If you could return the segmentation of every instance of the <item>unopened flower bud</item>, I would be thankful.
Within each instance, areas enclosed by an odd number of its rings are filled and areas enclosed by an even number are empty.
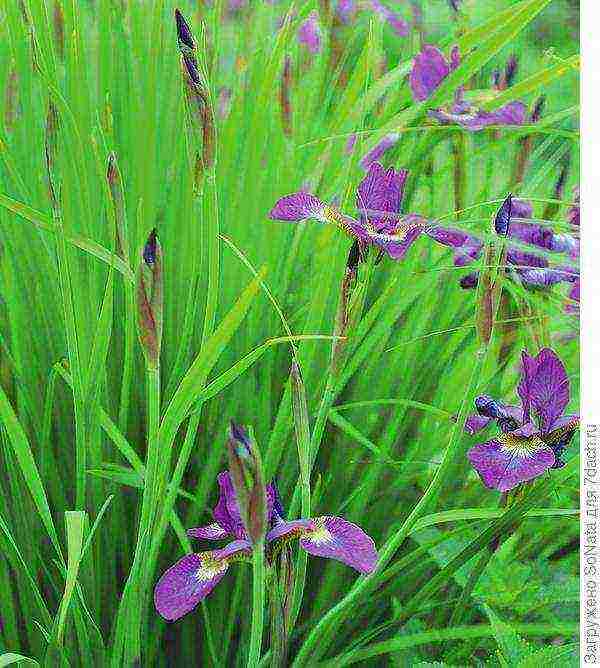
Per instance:
[[[126,229],[126,221],[125,204],[123,184],[115,153],[111,152],[108,159],[107,177],[115,221],[116,247],[117,255],[126,260],[128,259],[128,247]]]
[[[531,113],[530,120],[532,124],[539,122],[543,112],[545,106],[546,100],[545,95],[539,96],[534,105],[534,107]]]
[[[142,255],[137,274],[137,311],[138,333],[148,368],[156,369],[159,365],[160,352],[162,337],[163,313],[162,249],[158,240],[155,228],[150,234],[142,250]]]
[[[229,469],[239,507],[241,518],[250,541],[255,544],[263,540],[268,528],[267,523],[267,503],[266,490],[260,453],[256,445],[250,438],[246,430],[241,426],[231,422],[227,445],[229,462]]]
[[[291,59],[288,54],[285,59],[280,86],[280,100],[282,119],[283,132],[287,137],[291,137],[292,133],[292,117],[291,94],[292,80],[291,63]]]
[[[494,227],[496,234],[503,236],[507,236],[511,220],[512,208],[512,195],[510,192],[497,212],[494,221]]]

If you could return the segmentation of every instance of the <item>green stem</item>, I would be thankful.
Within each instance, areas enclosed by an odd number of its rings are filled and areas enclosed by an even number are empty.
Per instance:
[[[255,668],[259,665],[264,623],[265,585],[264,541],[261,541],[254,546],[253,555],[253,585],[252,624],[247,668]]]
[[[134,291],[133,286],[130,282],[126,281],[124,285],[125,297],[125,322],[123,372],[121,386],[118,424],[122,433],[127,434],[127,429],[130,395],[130,389],[133,367],[135,334],[134,313]]]

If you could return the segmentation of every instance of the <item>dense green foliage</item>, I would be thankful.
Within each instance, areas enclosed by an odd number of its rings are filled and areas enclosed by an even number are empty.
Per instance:
[[[0,666],[29,656],[42,665],[246,666],[253,608],[252,567],[237,564],[206,602],[182,620],[168,626],[152,608],[151,588],[162,571],[192,547],[183,529],[208,522],[216,499],[215,475],[226,467],[226,432],[231,418],[250,427],[261,451],[267,477],[276,476],[284,501],[297,517],[303,498],[298,452],[315,454],[308,499],[314,513],[341,515],[365,528],[380,550],[380,567],[368,578],[332,561],[309,559],[299,615],[289,638],[289,665],[491,666],[577,666],[578,598],[578,437],[565,453],[567,464],[524,487],[505,512],[498,492],[485,488],[464,455],[477,440],[461,430],[477,393],[487,392],[514,403],[520,351],[550,345],[562,358],[570,376],[572,413],[578,411],[578,318],[565,312],[566,286],[536,292],[506,278],[490,345],[476,333],[477,291],[460,289],[459,281],[470,269],[453,267],[451,250],[421,238],[400,263],[371,254],[358,270],[347,325],[335,324],[350,240],[332,225],[275,223],[267,216],[278,197],[304,187],[350,212],[363,172],[357,162],[390,129],[403,133],[383,162],[410,171],[403,208],[491,238],[490,221],[509,190],[534,203],[534,219],[549,217],[554,230],[566,232],[572,187],[578,183],[578,15],[567,0],[465,0],[458,19],[444,0],[422,0],[424,40],[446,50],[459,43],[463,63],[426,103],[414,104],[406,78],[420,43],[417,28],[401,39],[372,12],[362,12],[351,26],[328,25],[327,2],[299,2],[278,30],[288,5],[253,0],[232,16],[220,5],[180,0],[196,36],[202,74],[209,81],[217,125],[216,163],[193,182],[198,136],[188,129],[172,0],[4,0],[0,5],[0,447]],[[487,90],[493,68],[503,66],[511,52],[519,57],[517,81],[488,106],[519,99],[531,105],[542,92],[548,97],[544,116],[538,125],[471,132],[430,122],[426,108],[449,102],[457,85]],[[162,245],[164,315],[160,369],[147,369],[135,330],[135,282],[141,248],[154,227]],[[117,245],[117,219],[106,172],[113,151],[124,188],[125,251]],[[296,40],[298,25],[313,11],[321,11],[323,49],[312,55]],[[280,88],[285,56],[291,57],[291,128],[282,125]],[[261,665],[269,665],[273,643],[266,605]],[[554,184],[567,160],[571,165],[563,200],[554,201]],[[515,168],[526,135],[532,148],[522,176]],[[406,20],[411,20],[411,2],[395,3]],[[227,88],[232,91],[229,113],[219,112]],[[302,422],[302,393],[306,394],[309,423]],[[345,151],[351,133],[358,133],[354,152]],[[292,359],[302,374],[289,382]],[[301,580],[305,563],[299,555],[295,574]]]

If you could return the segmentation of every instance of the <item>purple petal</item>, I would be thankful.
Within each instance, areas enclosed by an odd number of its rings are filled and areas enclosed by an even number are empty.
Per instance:
[[[228,536],[230,534],[217,522],[212,523],[212,524],[202,527],[191,528],[186,531],[187,535],[194,538],[208,540],[219,540]]]
[[[267,544],[281,538],[296,537],[302,535],[305,531],[315,529],[315,524],[313,520],[300,519],[300,520],[287,521],[283,520],[277,522],[273,528],[268,533],[266,537]]]
[[[531,269],[517,269],[517,273],[523,284],[535,288],[548,288],[562,282],[572,282],[576,280],[577,274],[569,268],[533,268]]]
[[[562,414],[569,401],[570,389],[568,378],[562,363],[554,351],[548,348],[543,348],[535,358],[523,351],[522,356],[523,367],[521,380],[518,386],[518,392],[523,404],[525,421],[530,419],[530,410],[535,411],[538,415],[541,434],[547,433],[554,423]]]
[[[465,266],[471,263],[479,257],[483,246],[483,242],[475,237],[455,228],[448,228],[440,226],[431,226],[426,231],[429,237],[446,246],[455,249],[454,260],[455,266]]]
[[[548,260],[542,256],[520,250],[520,249],[512,247],[508,249],[506,257],[508,263],[515,265],[518,267],[532,267],[543,268],[548,266]]]
[[[431,116],[443,123],[455,123],[470,131],[479,131],[490,126],[515,125],[522,125],[525,119],[526,107],[519,102],[513,102],[497,110],[491,112],[469,108],[465,105],[455,105],[450,111],[438,110],[434,110],[429,112]]]
[[[310,554],[336,559],[357,570],[362,573],[367,574],[375,570],[378,558],[374,542],[360,527],[339,517],[329,516],[323,516],[314,519],[315,528],[304,533],[300,541],[300,546]]]
[[[343,23],[350,23],[354,19],[356,12],[356,4],[355,0],[338,0],[336,8],[337,15]]]
[[[533,208],[531,203],[526,201],[514,198],[512,200],[512,210],[511,214],[513,219],[518,218],[523,218],[528,219],[533,216]]]
[[[366,171],[370,168],[371,164],[379,160],[384,155],[386,151],[394,146],[398,141],[400,137],[400,133],[389,133],[382,138],[359,162],[360,167]]]
[[[487,442],[474,446],[468,453],[469,460],[480,476],[487,487],[499,490],[503,492],[509,491],[521,483],[536,478],[554,465],[555,456],[551,448],[543,442],[532,426],[527,425],[523,428],[500,436]]]
[[[527,109],[526,105],[518,101],[514,101],[492,112],[496,117],[496,125],[522,125],[526,121]]]
[[[475,400],[475,405],[479,415],[496,420],[499,426],[504,433],[517,429],[519,425],[523,423],[523,411],[521,407],[509,405],[494,399],[488,395],[479,395]]]
[[[378,162],[373,162],[370,166],[367,174],[357,188],[356,206],[363,221],[368,220],[374,227],[376,231],[380,231],[392,222],[397,220],[403,195],[404,187],[408,173],[405,169],[397,171],[392,168],[387,170]]]
[[[373,235],[371,238],[373,243],[387,253],[392,260],[402,260],[414,242],[421,234],[424,230],[424,226],[419,223],[411,224],[404,223],[404,227],[402,227],[403,223],[401,221],[400,225],[394,233],[390,234]]]
[[[426,100],[448,75],[450,71],[450,67],[443,54],[436,47],[429,45],[424,45],[420,53],[415,57],[409,80],[414,99],[418,101]]]
[[[471,414],[467,419],[465,423],[464,430],[468,435],[473,435],[484,429],[486,427],[492,422],[492,418],[483,416],[476,414]]]
[[[513,220],[510,225],[509,236],[520,241],[548,250],[552,250],[553,238],[555,236],[553,232],[549,227],[537,224],[516,222]],[[517,201],[518,200],[513,200],[513,204]]]
[[[247,538],[241,517],[232,480],[228,471],[223,471],[216,477],[220,488],[220,496],[217,505],[213,511],[213,515],[218,524],[229,534],[234,536],[239,539],[245,539]]]
[[[214,559],[211,552],[196,554],[188,554],[166,571],[159,580],[154,591],[154,601],[156,609],[162,617],[169,621],[173,621],[188,613],[203,599],[207,596],[224,576],[229,566],[228,562]]]
[[[400,37],[406,37],[409,33],[409,28],[407,23],[397,14],[384,5],[378,0],[371,0],[371,5],[373,9],[383,20],[387,22],[395,33]]]
[[[574,198],[575,204],[568,210],[567,217],[570,224],[576,227],[580,227],[580,190],[578,185],[574,189]]]
[[[300,221],[312,218],[322,220],[325,205],[320,199],[313,195],[305,192],[298,192],[280,198],[269,214],[271,219],[282,221]]]
[[[574,259],[579,258],[580,250],[580,240],[572,235],[559,233],[553,233],[550,242],[550,250],[557,252],[567,253]]]
[[[231,542],[223,548],[211,552],[212,558],[218,561],[223,560],[231,561],[234,558],[242,556],[249,556],[252,551],[252,544],[247,540],[236,540]]]
[[[319,53],[321,49],[321,31],[317,13],[313,11],[309,16],[300,26],[298,30],[298,42],[306,47],[310,53],[315,54]]]

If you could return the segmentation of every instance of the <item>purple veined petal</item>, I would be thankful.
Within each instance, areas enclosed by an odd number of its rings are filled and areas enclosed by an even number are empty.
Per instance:
[[[168,621],[175,621],[189,612],[203,599],[209,595],[228,570],[229,565],[227,561],[214,559],[211,552],[191,554],[185,556],[165,572],[156,585],[154,592],[154,603],[157,610],[162,617]]]
[[[400,134],[394,132],[386,135],[360,160],[359,165],[363,170],[368,171],[371,165],[380,159],[385,153],[389,149],[396,145],[400,137]],[[401,172],[406,172],[406,170],[401,170]]]
[[[247,538],[241,517],[231,477],[228,471],[224,471],[217,476],[217,480],[220,490],[220,496],[217,505],[213,511],[214,518],[225,531],[239,539],[245,539]]]
[[[527,109],[526,105],[518,101],[514,101],[492,112],[496,117],[496,125],[523,125],[525,122],[527,114]]]
[[[483,246],[483,242],[475,237],[460,230],[453,228],[448,228],[437,225],[432,225],[426,229],[427,235],[437,242],[443,245],[455,249],[454,262],[455,266],[465,266],[470,264],[480,256]]]
[[[464,429],[465,433],[470,435],[474,435],[485,428],[492,422],[492,418],[476,414],[471,414],[473,415],[469,415],[465,423]]]
[[[268,533],[266,537],[267,544],[282,538],[290,538],[297,537],[315,528],[315,524],[313,520],[309,519],[291,520],[290,521],[280,520],[275,525]]]
[[[508,235],[512,238],[534,246],[548,250],[552,250],[554,234],[552,230],[547,226],[534,223],[529,223],[517,222],[513,219],[510,226]],[[513,200],[513,204],[518,200]]]
[[[530,411],[535,411],[539,419],[540,433],[545,434],[562,414],[569,401],[570,395],[570,385],[565,369],[560,359],[552,349],[544,348],[534,358],[523,350],[522,357],[523,370],[517,390],[522,400],[525,420],[530,420]]]
[[[186,531],[187,535],[194,538],[206,540],[220,540],[230,535],[217,521],[207,526],[191,528]]]
[[[310,219],[312,218],[324,222],[324,212],[326,207],[325,203],[315,196],[309,193],[300,191],[283,197],[279,199],[269,214],[270,219],[289,222],[296,222]]]
[[[317,13],[313,11],[305,21],[300,26],[298,30],[298,42],[306,47],[310,53],[315,54],[319,53],[321,49],[321,30]]]
[[[557,430],[561,430],[566,428],[575,430],[579,428],[580,424],[580,413],[573,414],[563,415],[556,419],[552,426],[548,436],[552,436],[552,432]]]
[[[364,574],[373,573],[377,564],[378,556],[374,542],[360,527],[342,518],[333,516],[314,517],[315,528],[302,536],[299,545],[311,555],[332,558],[342,562]]]
[[[372,9],[386,22],[399,37],[406,37],[409,33],[409,26],[400,16],[381,3],[380,0],[371,0]]]
[[[474,289],[477,285],[479,276],[478,272],[471,272],[460,279],[459,285],[463,289]]]
[[[211,551],[212,559],[219,561],[224,560],[231,561],[242,556],[249,556],[252,551],[252,545],[248,540],[240,539],[231,542],[223,548]]]
[[[578,258],[580,249],[580,240],[572,235],[559,233],[553,233],[550,243],[550,250],[557,252],[568,253],[573,258]]]
[[[433,46],[429,45],[424,45],[420,53],[415,57],[409,79],[410,86],[414,99],[419,102],[427,99],[448,75],[450,71],[450,66],[446,59],[440,50]]]
[[[512,219],[528,219],[532,218],[533,214],[533,207],[531,203],[517,198],[512,198]]]
[[[539,268],[544,268],[548,266],[548,260],[543,256],[521,250],[510,246],[507,251],[506,258],[507,262],[518,267],[522,267],[526,268],[530,267]]]
[[[577,274],[571,271],[567,268],[533,268],[531,269],[516,269],[517,273],[523,284],[533,288],[548,288],[553,286],[562,282],[575,282]]]
[[[347,24],[352,22],[356,14],[356,4],[355,0],[338,0],[336,7],[336,12],[339,18],[343,23]]]
[[[383,227],[386,221],[397,219],[403,195],[405,182],[408,174],[407,170],[396,170],[392,168],[387,170],[378,162],[373,162],[369,167],[367,174],[358,186],[356,200],[356,206],[363,222],[369,221],[377,232]],[[391,216],[386,214],[397,214]]]
[[[486,487],[505,492],[512,489],[521,483],[531,480],[539,476],[552,467],[555,462],[555,455],[551,448],[544,443],[535,431],[535,427],[529,423],[522,428],[499,436],[489,441],[477,445],[470,449],[467,456],[470,462],[480,476]]]
[[[403,259],[409,249],[424,230],[423,226],[416,225],[403,230],[399,230],[394,234],[376,234],[371,236],[372,242],[388,254],[391,259],[395,260],[399,260]]]

